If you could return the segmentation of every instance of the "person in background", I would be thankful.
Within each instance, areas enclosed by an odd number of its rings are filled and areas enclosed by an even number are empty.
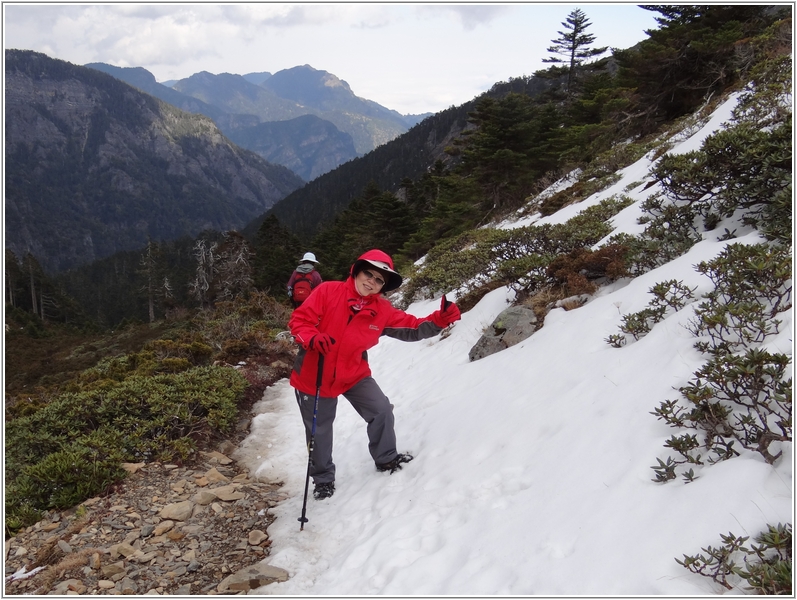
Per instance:
[[[343,395],[367,423],[368,449],[378,471],[394,472],[413,459],[413,455],[397,452],[393,407],[372,376],[366,351],[375,346],[383,334],[407,342],[433,337],[461,317],[458,307],[443,296],[440,309],[423,318],[416,317],[394,307],[382,294],[398,289],[403,279],[394,269],[391,257],[381,250],[373,249],[361,255],[353,264],[346,280],[323,282],[305,302],[292,313],[288,326],[299,348],[290,379],[302,415],[308,445],[311,438],[316,392],[319,397],[316,418],[314,446],[310,472],[314,482],[314,497],[318,500],[332,496],[335,489],[335,466],[332,459],[333,427],[339,395]],[[317,376],[321,354],[324,358],[319,389]]]
[[[299,307],[309,296],[311,291],[318,286],[322,282],[322,278],[314,266],[319,263],[312,252],[306,252],[289,279],[287,286],[288,295],[294,308]]]

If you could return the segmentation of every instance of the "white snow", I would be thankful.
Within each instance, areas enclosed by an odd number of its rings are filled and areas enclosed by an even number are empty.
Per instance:
[[[618,350],[604,340],[619,331],[622,315],[643,309],[652,297],[647,291],[656,283],[676,278],[704,293],[711,285],[693,266],[718,254],[729,243],[718,240],[723,224],[685,255],[649,273],[604,287],[583,307],[569,311],[554,309],[547,316],[543,328],[520,344],[471,364],[467,354],[484,329],[512,300],[512,291],[501,288],[490,293],[454,326],[450,336],[411,344],[385,338],[369,354],[374,376],[395,407],[398,450],[414,453],[415,460],[393,475],[377,472],[368,454],[365,424],[341,396],[335,428],[336,492],[332,498],[316,502],[310,493],[304,530],[299,525],[308,455],[299,411],[287,379],[270,388],[257,405],[251,433],[238,452],[258,478],[283,481],[289,499],[273,509],[277,518],[268,531],[273,542],[267,562],[290,572],[290,580],[258,588],[251,594],[360,596],[507,595],[706,595],[726,592],[709,579],[689,572],[674,560],[721,544],[721,533],[754,537],[770,524],[793,522],[792,445],[783,448],[785,456],[773,467],[752,451],[720,464],[695,468],[698,479],[686,485],[681,478],[665,484],[654,483],[652,465],[669,455],[663,443],[677,432],[650,414],[663,400],[674,399],[706,358],[693,347],[695,339],[684,326],[693,314],[692,306],[666,317],[645,337]],[[539,222],[559,222],[644,178],[652,164],[645,158],[623,170],[623,179],[606,191]],[[698,148],[705,136],[729,118],[735,97],[719,108],[709,123],[672,152]],[[781,333],[768,341],[770,350],[792,354],[792,314],[782,313]],[[636,204],[614,218],[615,231],[641,232]],[[439,300],[414,303],[408,311],[423,316],[439,307]],[[642,191],[642,184],[627,194],[640,201],[659,186]],[[749,233],[734,242],[758,243],[757,234]],[[743,585],[731,593],[746,593]]]

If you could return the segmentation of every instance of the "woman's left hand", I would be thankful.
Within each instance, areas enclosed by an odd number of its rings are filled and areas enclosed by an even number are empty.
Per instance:
[[[436,322],[440,327],[445,327],[461,319],[461,315],[460,310],[456,304],[447,300],[446,296],[444,295],[441,300],[441,308],[438,314],[438,318]]]

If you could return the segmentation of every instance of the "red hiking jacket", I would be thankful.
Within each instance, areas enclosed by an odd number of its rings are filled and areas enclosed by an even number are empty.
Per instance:
[[[313,336],[320,332],[329,334],[336,342],[325,356],[321,390],[321,397],[335,397],[347,391],[363,378],[371,375],[366,351],[376,345],[380,336],[385,335],[406,341],[416,341],[437,335],[444,327],[437,324],[439,310],[424,318],[418,318],[396,308],[379,293],[364,298],[357,293],[353,277],[348,277],[344,282],[330,281],[320,284],[306,301],[292,313],[288,326],[300,347],[290,379],[291,385],[302,393],[315,395],[319,352],[308,349],[308,345]],[[351,310],[357,304],[362,304],[361,310]]]

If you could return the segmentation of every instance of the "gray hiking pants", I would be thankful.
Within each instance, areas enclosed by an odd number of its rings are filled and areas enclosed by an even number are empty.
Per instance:
[[[357,412],[367,422],[368,448],[371,456],[376,464],[388,463],[397,456],[393,406],[372,377],[366,377],[343,394]],[[315,484],[335,482],[335,466],[332,459],[333,437],[333,424],[336,414],[337,398],[320,397],[317,411],[314,448],[310,473]],[[302,415],[308,446],[311,437],[315,396],[302,393],[295,389],[296,398]]]

